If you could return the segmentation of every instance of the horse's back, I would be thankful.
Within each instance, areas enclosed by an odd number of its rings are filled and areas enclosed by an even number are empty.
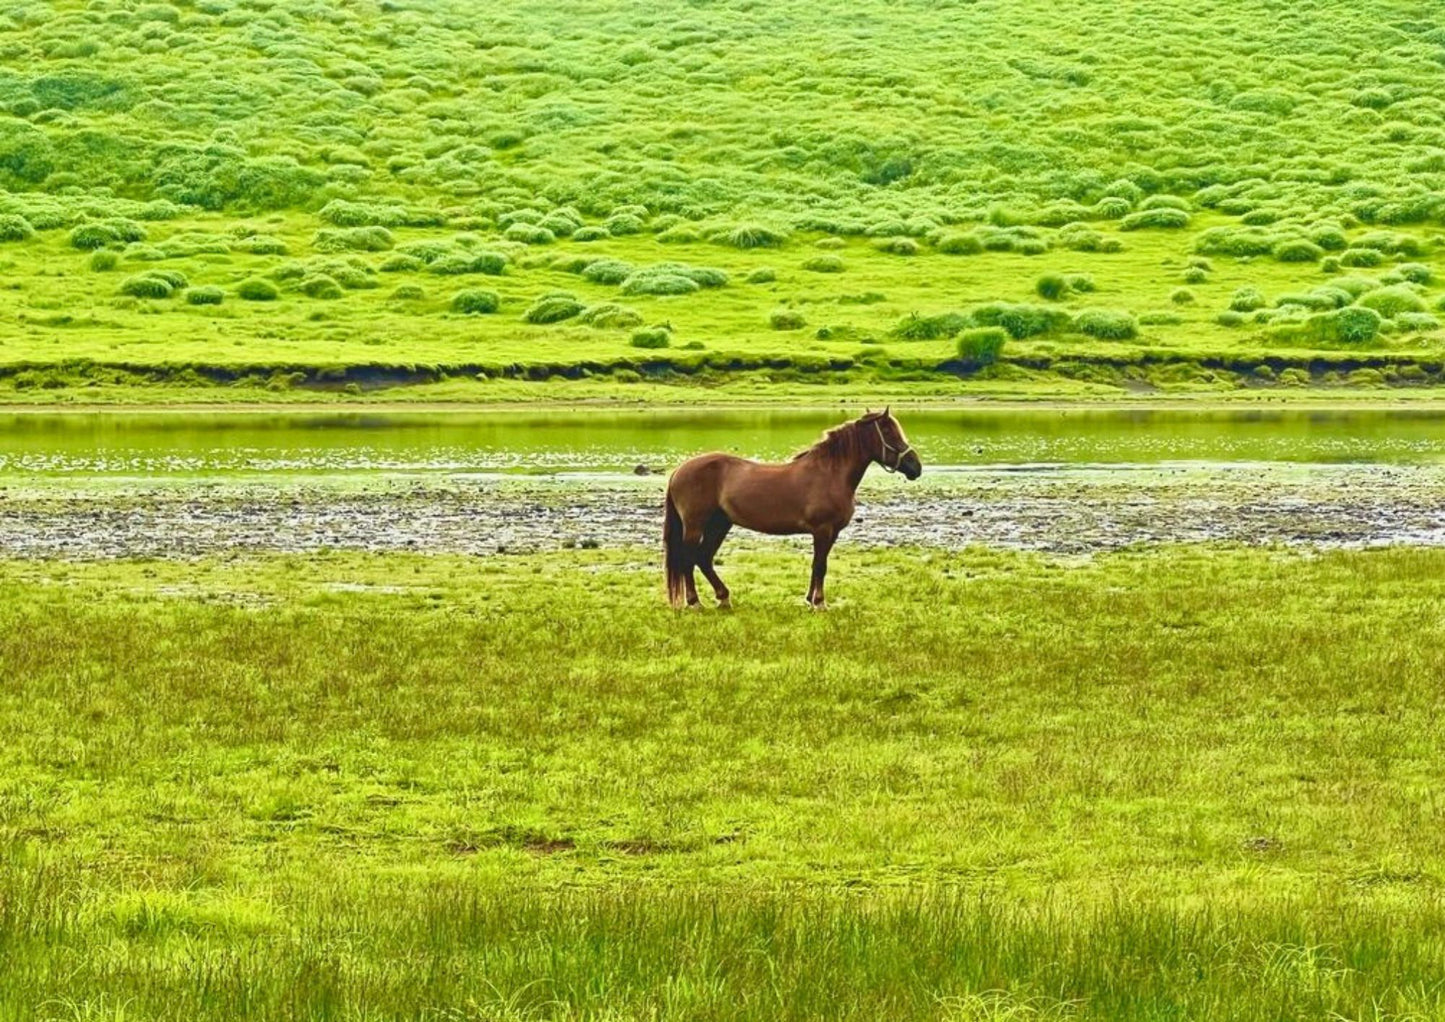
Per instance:
[[[715,498],[727,476],[743,466],[758,464],[737,456],[720,452],[715,452],[697,456],[685,461],[674,470],[668,482],[668,492],[675,501],[707,496]]]
[[[668,494],[691,531],[720,510],[735,524],[757,531],[778,534],[787,534],[808,531],[808,513],[812,489],[800,472],[797,462],[773,463],[759,462],[724,453],[712,453],[693,458],[679,466],[669,481]]]

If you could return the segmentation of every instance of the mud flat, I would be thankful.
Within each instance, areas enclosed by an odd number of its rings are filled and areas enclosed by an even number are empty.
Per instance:
[[[527,477],[431,473],[411,476],[321,477],[146,481],[9,479],[0,491],[0,554],[29,558],[195,557],[246,551],[308,552],[326,549],[427,551],[484,555],[572,546],[646,546],[658,543],[662,477],[576,473]],[[1210,542],[1348,547],[1379,545],[1445,545],[1445,467],[1432,465],[1237,463],[1085,466],[1012,465],[934,469],[916,485],[881,476],[866,480],[847,543],[877,546],[989,547],[1083,554],[1140,544]],[[774,542],[741,532],[730,543]]]

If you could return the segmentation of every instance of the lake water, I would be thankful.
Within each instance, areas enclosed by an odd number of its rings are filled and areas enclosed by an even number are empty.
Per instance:
[[[823,429],[844,420],[840,413],[780,410],[586,411],[504,412],[141,413],[0,414],[0,475],[142,477],[177,474],[391,472],[504,472],[508,473],[629,472],[641,463],[662,470],[699,451],[726,450],[761,458],[782,458],[813,441]],[[1208,410],[972,410],[900,412],[911,440],[929,467],[1127,465],[1252,462],[1425,464],[1445,461],[1445,413],[1432,410]]]
[[[592,544],[652,549],[657,545],[663,473],[692,453],[721,449],[761,458],[784,458],[843,417],[818,411],[507,411],[491,413],[181,413],[13,414],[0,417],[0,554],[30,557],[206,556],[240,551],[350,549],[490,554]],[[1140,544],[1210,542],[1319,546],[1445,545],[1445,414],[1433,411],[1088,410],[1039,408],[900,412],[926,472],[915,484],[874,471],[865,480],[847,542],[867,545],[978,546],[1083,554]],[[731,545],[758,541],[742,531]]]

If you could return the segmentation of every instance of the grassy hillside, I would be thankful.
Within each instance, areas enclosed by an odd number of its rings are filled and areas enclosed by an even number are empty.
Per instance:
[[[0,275],[13,298],[0,313],[0,392],[150,380],[355,387],[449,376],[719,376],[749,370],[834,382],[910,378],[1001,392],[1066,379],[1070,386],[1233,387],[1246,383],[1438,383],[1445,363],[1441,316],[1445,213],[1445,31],[1415,4],[1323,4],[1305,15],[1286,3],[1083,2],[1067,14],[1044,2],[881,3],[839,9],[803,0],[706,4],[582,2],[485,8],[458,2],[299,4],[205,0],[197,4],[33,3],[0,10]]]

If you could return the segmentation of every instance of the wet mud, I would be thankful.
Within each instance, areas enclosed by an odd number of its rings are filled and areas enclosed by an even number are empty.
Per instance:
[[[13,479],[0,489],[0,555],[32,558],[196,557],[234,552],[307,552],[327,549],[436,552],[481,555],[572,547],[657,545],[664,478],[617,473],[518,477],[431,473],[412,476],[266,478],[153,482]],[[1431,465],[1214,463],[1136,466],[989,466],[934,470],[916,484],[876,474],[864,482],[855,519],[843,541],[874,546],[990,547],[1084,554],[1141,544],[1219,542],[1347,547],[1396,544],[1445,545],[1445,467]],[[737,530],[729,543],[767,542]]]

